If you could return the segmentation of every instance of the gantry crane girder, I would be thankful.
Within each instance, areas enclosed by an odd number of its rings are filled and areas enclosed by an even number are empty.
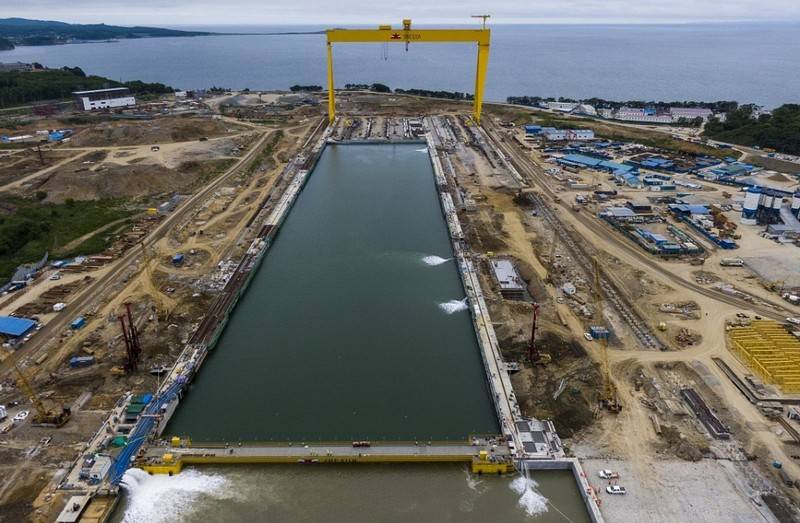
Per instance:
[[[410,43],[473,43],[477,45],[477,62],[473,111],[473,116],[476,122],[480,122],[488,62],[490,42],[490,29],[486,28],[476,29],[412,29],[410,20],[404,19],[403,28],[397,29],[387,25],[374,29],[327,29],[328,114],[330,122],[334,120],[336,114],[334,84],[333,53],[333,43],[404,43],[407,48]]]

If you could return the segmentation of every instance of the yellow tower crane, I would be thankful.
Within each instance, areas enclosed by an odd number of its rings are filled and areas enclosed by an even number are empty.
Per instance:
[[[17,382],[19,387],[31,403],[35,412],[33,419],[34,424],[49,425],[59,427],[63,426],[69,419],[71,414],[69,409],[53,410],[47,408],[36,393],[29,381],[15,360],[13,366],[18,378]]]
[[[616,388],[611,377],[608,355],[608,335],[600,336],[601,352],[601,361],[602,389],[600,399],[601,404],[610,411],[616,413],[621,410]],[[603,318],[602,311],[602,299],[600,277],[600,267],[597,258],[593,256],[592,260],[593,274],[593,301],[595,309],[595,313],[599,318]]]
[[[375,29],[330,29],[326,31],[327,37],[328,114],[331,122],[335,119],[336,114],[334,80],[333,57],[333,43],[404,43],[407,51],[410,43],[477,43],[477,62],[473,111],[473,116],[476,122],[480,123],[485,82],[488,63],[490,40],[490,30],[486,26],[486,20],[490,15],[479,15],[483,20],[482,29],[412,29],[411,19],[404,19],[402,29],[396,29],[388,25],[382,25]]]

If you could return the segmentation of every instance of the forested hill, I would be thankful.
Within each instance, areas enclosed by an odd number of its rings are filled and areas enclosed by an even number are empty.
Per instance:
[[[167,93],[174,91],[171,87],[158,83],[147,83],[136,81],[122,83],[102,77],[86,75],[80,68],[65,68],[59,70],[51,69],[44,70],[40,69],[34,72],[18,71],[0,72],[0,108],[10,107],[44,101],[68,99],[74,91],[126,86],[136,95],[155,95]]]
[[[75,41],[162,37],[182,37],[206,35],[213,33],[191,31],[182,31],[162,28],[144,27],[126,27],[101,24],[72,24],[55,21],[46,21],[17,18],[5,18],[0,20],[0,39],[6,39],[15,45],[50,45]]]
[[[762,114],[756,117],[753,105],[740,106],[737,110],[727,113],[727,117],[724,122],[712,117],[705,126],[705,134],[714,139],[744,145],[770,148],[789,154],[800,155],[800,104],[786,104],[774,110],[771,114]]]

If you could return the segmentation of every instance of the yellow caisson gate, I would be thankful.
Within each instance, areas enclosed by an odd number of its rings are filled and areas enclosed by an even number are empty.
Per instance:
[[[410,19],[403,20],[403,29],[396,29],[389,26],[380,26],[376,29],[327,29],[328,114],[330,122],[334,120],[336,114],[334,84],[333,53],[333,43],[401,43],[406,45],[407,50],[409,43],[477,43],[477,62],[473,111],[473,116],[476,122],[480,122],[488,62],[490,41],[490,29],[485,27],[486,16],[481,16],[484,20],[484,26],[479,29],[412,29]]]
[[[152,459],[135,465],[150,474],[161,474],[174,475],[179,474],[185,465],[270,464],[321,463],[344,464],[428,463],[469,463],[473,474],[503,474],[515,472],[516,468],[510,458],[490,456],[488,451],[481,451],[478,456],[472,455],[375,455],[363,454],[355,456],[301,455],[269,455],[265,454],[237,455],[209,453],[185,454],[164,453],[160,459]]]

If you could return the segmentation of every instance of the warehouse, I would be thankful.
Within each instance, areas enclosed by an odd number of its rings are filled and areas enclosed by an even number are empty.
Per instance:
[[[36,321],[30,319],[13,317],[11,316],[0,316],[0,335],[13,339],[24,336],[35,328],[36,324]]]
[[[135,106],[136,102],[135,98],[127,87],[114,88],[86,91],[78,91],[73,93],[76,106],[79,110],[88,111],[107,109],[130,107]]]

